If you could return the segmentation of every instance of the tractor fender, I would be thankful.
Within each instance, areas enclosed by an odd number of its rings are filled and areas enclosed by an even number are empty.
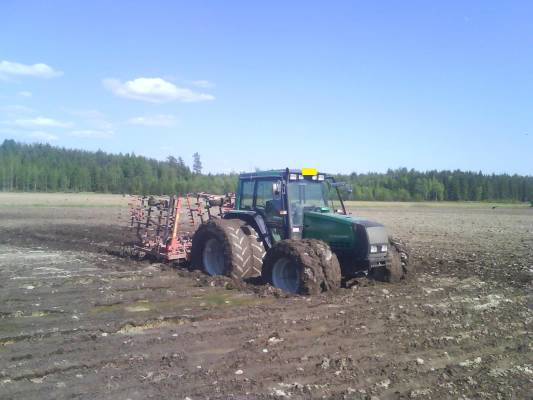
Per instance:
[[[263,216],[259,213],[255,211],[241,210],[233,210],[224,214],[223,217],[225,219],[238,219],[242,220],[255,229],[258,235],[263,242],[266,251],[272,247],[272,239],[269,232]]]

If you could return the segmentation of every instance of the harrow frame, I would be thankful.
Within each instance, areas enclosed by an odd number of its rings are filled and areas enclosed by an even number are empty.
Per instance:
[[[234,208],[235,197],[233,193],[222,196],[202,192],[198,193],[190,193],[184,196],[137,196],[130,202],[129,227],[134,230],[136,239],[131,246],[134,255],[141,257],[148,256],[161,261],[182,263],[190,261],[192,242],[192,237],[197,227],[208,220],[214,218],[221,218],[225,213]]]

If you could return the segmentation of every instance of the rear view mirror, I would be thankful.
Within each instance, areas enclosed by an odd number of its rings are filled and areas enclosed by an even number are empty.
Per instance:
[[[331,182],[330,185],[335,188],[343,188],[347,186],[346,182]]]
[[[333,182],[329,184],[332,186],[330,187],[332,187],[343,190],[343,191],[347,191],[348,193],[352,193],[353,190],[351,186],[350,186],[345,182]]]

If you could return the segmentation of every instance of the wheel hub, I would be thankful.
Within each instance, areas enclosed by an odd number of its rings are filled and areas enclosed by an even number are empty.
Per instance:
[[[272,282],[274,286],[283,290],[290,293],[298,293],[300,287],[301,273],[299,268],[295,265],[291,263],[290,259],[283,257],[275,262],[272,271]]]
[[[223,247],[221,243],[217,240],[211,237],[206,243],[203,250],[202,259],[204,267],[206,271],[209,275],[224,275],[225,271],[225,261]]]

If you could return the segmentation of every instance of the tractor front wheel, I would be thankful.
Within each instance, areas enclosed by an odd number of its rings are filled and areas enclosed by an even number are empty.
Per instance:
[[[311,239],[295,240],[278,241],[266,254],[261,272],[263,281],[290,293],[309,295],[317,294],[323,291],[334,290],[340,287],[341,273],[339,263],[336,256],[331,251],[328,245],[323,242]]]
[[[414,265],[409,262],[409,254],[405,245],[400,241],[391,237],[389,239],[389,248],[386,260],[386,265],[381,267],[373,268],[370,272],[370,277],[376,280],[385,282],[396,283],[402,280],[408,279],[414,275],[415,271]]]

